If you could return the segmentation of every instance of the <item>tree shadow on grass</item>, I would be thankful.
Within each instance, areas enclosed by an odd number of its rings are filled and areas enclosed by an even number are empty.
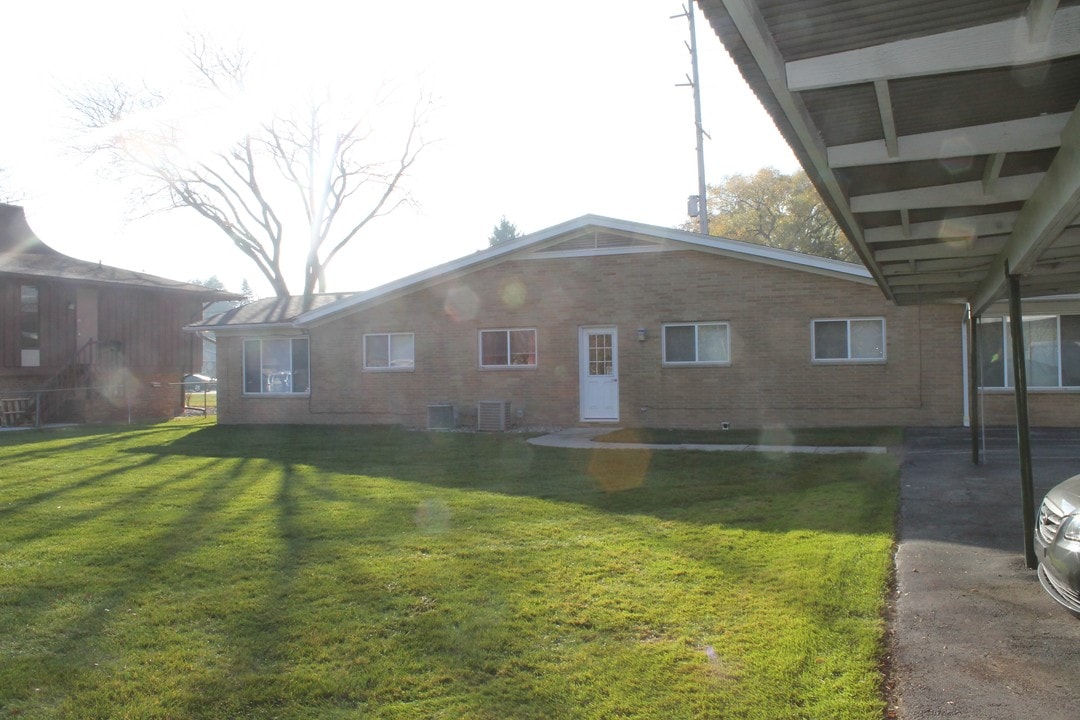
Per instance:
[[[110,483],[111,464],[72,484],[30,496],[15,513],[100,487],[96,504],[19,538],[55,547],[89,536],[101,546],[80,551],[88,583],[76,583],[59,567],[27,596],[11,629],[52,627],[44,641],[15,636],[22,676],[40,683],[62,715],[259,716],[365,711],[374,716],[446,715],[489,717],[599,716],[605,696],[640,693],[644,704],[672,689],[654,685],[656,679],[575,660],[582,647],[635,648],[628,656],[654,666],[671,662],[672,651],[691,669],[693,650],[672,626],[662,593],[632,600],[603,586],[639,573],[646,555],[668,562],[673,576],[641,579],[678,593],[701,592],[701,608],[732,604],[763,584],[762,557],[716,545],[708,531],[714,524],[773,532],[797,529],[880,532],[879,506],[870,504],[863,518],[808,520],[807,504],[839,503],[859,482],[878,490],[888,482],[860,479],[857,461],[792,466],[784,457],[625,451],[589,452],[531,447],[517,437],[406,432],[395,428],[206,428],[185,432],[166,443],[144,434],[118,448],[142,479],[136,483]],[[545,501],[528,507],[541,516],[532,529],[496,498]],[[650,518],[690,525],[704,541],[673,540]],[[76,614],[58,624],[54,607],[72,593],[82,593]],[[629,537],[648,536],[640,548],[607,546],[629,528]],[[30,685],[0,696],[34,708]],[[689,588],[674,572],[702,574],[707,580]],[[543,533],[545,521],[560,529],[558,538]],[[530,545],[544,548],[531,557],[519,552]],[[158,697],[158,705],[140,706],[143,697]],[[458,533],[474,536],[467,548]],[[785,588],[762,589],[781,597]]]
[[[709,524],[720,522],[776,532],[795,530],[855,533],[889,533],[895,508],[898,470],[896,460],[890,455],[812,455],[769,453],[710,453],[627,449],[590,451],[529,446],[520,436],[455,433],[413,432],[394,427],[214,426],[193,431],[163,445],[141,445],[133,452],[201,457],[256,458],[280,465],[310,466],[325,474],[348,478],[375,477],[425,485],[433,489],[487,492],[583,505],[607,512]],[[327,482],[317,491],[332,495],[334,482]]]

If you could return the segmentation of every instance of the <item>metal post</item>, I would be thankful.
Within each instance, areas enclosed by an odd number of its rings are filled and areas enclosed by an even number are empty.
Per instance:
[[[981,383],[978,347],[977,317],[973,314],[973,307],[969,304],[967,309],[968,341],[968,357],[969,373],[968,371],[969,423],[971,435],[972,462],[976,465],[981,464],[980,424],[981,400],[979,389]]]
[[[1026,367],[1024,353],[1023,324],[1019,276],[1010,274],[1006,266],[1009,292],[1010,324],[1019,457],[1020,465],[1025,559],[1028,569],[1036,569],[1038,561],[1034,545],[1035,509],[1029,420],[1028,415]]]

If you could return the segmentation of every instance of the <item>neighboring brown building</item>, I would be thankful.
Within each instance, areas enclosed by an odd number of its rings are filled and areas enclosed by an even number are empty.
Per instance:
[[[175,383],[201,367],[201,340],[181,328],[200,317],[204,303],[236,296],[193,285],[70,258],[45,245],[28,227],[22,207],[0,204],[0,400],[29,399],[23,421],[41,416],[43,421],[88,421],[171,418],[182,410],[182,395]],[[6,422],[18,420],[8,415]]]
[[[966,421],[962,304],[900,308],[886,301],[863,267],[756,245],[588,215],[365,292],[315,298],[307,309],[299,298],[262,300],[189,327],[193,330],[215,330],[218,342],[218,421],[224,423],[395,423],[411,426],[551,427],[590,423],[693,428],[862,425],[957,426]]]

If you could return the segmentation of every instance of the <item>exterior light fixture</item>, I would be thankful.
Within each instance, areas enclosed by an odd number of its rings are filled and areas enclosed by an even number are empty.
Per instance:
[[[637,328],[637,338],[639,342],[644,342],[647,336],[647,332],[646,328]]]

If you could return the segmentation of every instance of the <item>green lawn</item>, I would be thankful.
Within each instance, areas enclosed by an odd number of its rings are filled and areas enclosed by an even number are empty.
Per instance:
[[[196,392],[186,392],[184,400],[186,407],[193,408],[203,408],[216,409],[217,405],[217,393],[215,389],[214,391]]]
[[[608,442],[672,444],[692,443],[697,444],[721,444],[799,446],[889,447],[901,445],[903,441],[902,427],[852,427],[848,428],[779,428],[716,430],[679,430],[644,428],[621,429],[596,437],[595,441]]]
[[[884,712],[879,671],[897,489],[897,466],[892,456],[787,456],[771,454],[569,450],[531,447],[518,436],[413,432],[381,428],[238,428],[195,419],[144,427],[0,435],[0,717],[37,718],[856,718],[877,720]]]

